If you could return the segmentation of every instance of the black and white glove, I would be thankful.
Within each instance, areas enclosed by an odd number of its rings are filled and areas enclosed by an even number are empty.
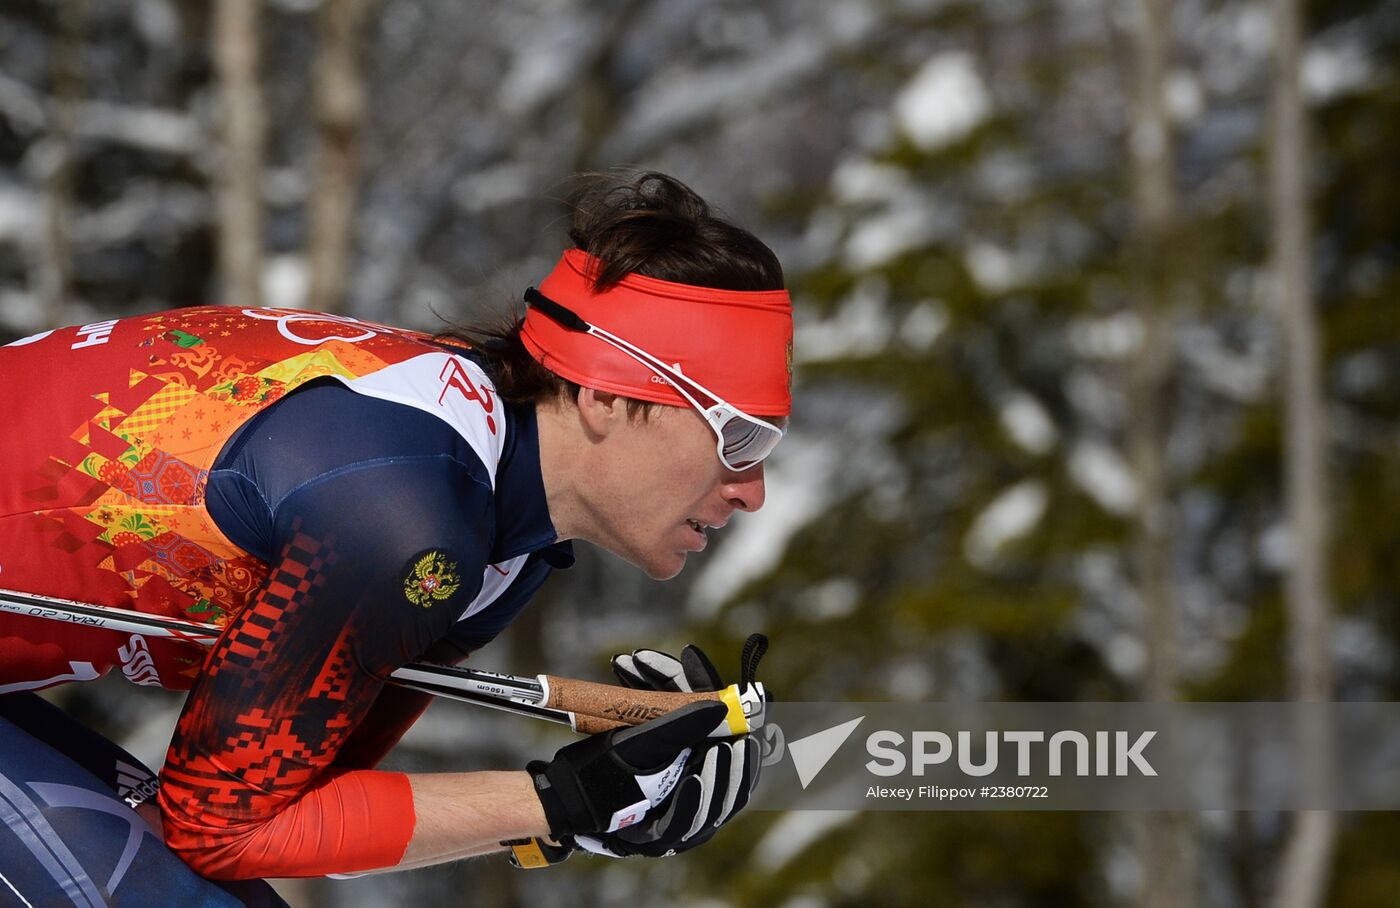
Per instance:
[[[613,657],[612,666],[614,674],[624,686],[633,689],[680,692],[700,692],[721,690],[725,686],[718,670],[702,650],[692,644],[683,648],[679,659],[670,654],[650,649],[635,650],[630,654],[620,654]]]
[[[695,702],[639,726],[617,729],[589,737],[561,748],[551,762],[533,761],[527,766],[554,838],[576,835],[612,833],[641,821],[648,813],[665,802],[685,776],[692,749],[707,744],[709,734],[724,717],[728,708],[721,702]]]
[[[634,689],[680,692],[709,692],[722,690],[728,686],[713,663],[700,648],[692,644],[684,647],[679,658],[670,654],[650,649],[641,649],[614,656],[611,662],[614,674],[624,686]],[[755,684],[758,665],[768,648],[768,640],[763,634],[752,634],[746,639],[741,655],[741,688],[752,694],[752,699],[746,699],[745,706],[749,728],[754,731],[764,724],[764,708],[770,697],[761,685]]]
[[[647,815],[641,822],[610,833],[576,836],[576,847],[593,853],[613,857],[643,856],[658,857],[684,852],[709,840],[720,827],[746,806],[758,780],[760,765],[760,742],[747,735],[716,740],[694,749],[686,764],[685,775],[668,802]]]
[[[737,737],[716,739],[694,750],[686,764],[686,773],[670,803],[648,815],[642,822],[610,834],[577,837],[576,846],[592,853],[615,857],[640,856],[658,857],[683,852],[704,843],[747,804],[759,778],[761,755],[759,741],[744,734]],[[679,657],[646,648],[612,658],[613,672],[624,686],[634,689],[688,692],[720,691],[726,686],[718,670],[700,648],[687,644]],[[744,684],[750,684],[768,641],[756,634],[744,646]],[[762,724],[762,715],[750,718],[755,728]]]

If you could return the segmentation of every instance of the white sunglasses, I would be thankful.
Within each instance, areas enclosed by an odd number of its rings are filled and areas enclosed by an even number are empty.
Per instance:
[[[784,434],[784,429],[742,411],[675,368],[631,343],[605,330],[592,325],[564,306],[546,297],[532,286],[524,293],[525,302],[567,329],[589,334],[612,346],[640,363],[677,390],[701,415],[717,436],[717,453],[724,466],[736,472],[750,468],[770,455]],[[710,406],[703,406],[697,399],[699,395],[715,402]]]

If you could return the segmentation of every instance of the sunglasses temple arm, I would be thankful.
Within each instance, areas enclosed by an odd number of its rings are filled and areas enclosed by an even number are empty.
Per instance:
[[[587,324],[587,333],[613,346],[625,354],[631,356],[669,384],[697,410],[718,435],[717,451],[722,462],[732,469],[738,469],[730,464],[724,453],[725,442],[721,432],[721,423],[714,420],[714,413],[721,405],[741,414],[742,418],[749,422],[760,424],[777,433],[779,440],[786,434],[783,429],[737,410],[688,377],[684,380],[692,384],[717,403],[707,407],[697,401],[669,369],[654,364],[655,357],[604,330]]]
[[[526,290],[525,296],[526,302],[538,308],[550,318],[571,330],[587,333],[597,330],[580,316],[563,306],[546,297],[535,288],[531,287]]]
[[[734,408],[690,377],[680,376],[652,355],[623,339],[589,323],[575,313],[544,296],[534,287],[528,288],[525,295],[528,302],[538,307],[549,317],[570,329],[590,334],[630,356],[667,382],[714,426],[711,414],[720,404]],[[682,378],[716,403],[707,407],[698,402],[677,378]],[[783,435],[783,431],[777,427],[752,417],[745,417],[755,422],[759,422]]]
[[[698,402],[668,368],[658,365],[659,361],[650,355],[620,338],[592,325],[588,325],[586,329],[588,333],[609,344],[635,359],[669,384],[709,421],[714,405],[707,407]],[[718,402],[720,399],[697,383],[690,379],[685,379],[712,399]]]

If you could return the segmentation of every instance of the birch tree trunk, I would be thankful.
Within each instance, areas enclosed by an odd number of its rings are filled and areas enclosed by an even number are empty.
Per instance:
[[[1301,85],[1301,12],[1298,0],[1274,0],[1275,71],[1273,93],[1273,130],[1269,168],[1274,287],[1285,328],[1285,486],[1290,528],[1291,554],[1286,590],[1288,622],[1288,665],[1293,699],[1318,704],[1315,715],[1299,729],[1299,744],[1308,781],[1316,786],[1327,786],[1331,771],[1326,702],[1332,697],[1330,629],[1326,455],[1327,429],[1317,322],[1312,301],[1308,204],[1308,143]],[[1334,847],[1335,817],[1330,811],[1297,812],[1279,870],[1274,902],[1276,908],[1314,908],[1323,904]]]
[[[1137,36],[1136,96],[1131,139],[1136,235],[1133,239],[1136,307],[1143,327],[1143,344],[1132,364],[1131,389],[1134,404],[1128,426],[1130,452],[1139,485],[1136,540],[1140,592],[1147,611],[1147,667],[1144,693],[1152,700],[1174,700],[1177,694],[1176,629],[1170,574],[1171,503],[1163,456],[1167,419],[1166,387],[1171,367],[1170,309],[1172,236],[1177,207],[1173,183],[1173,155],[1164,99],[1168,39],[1166,0],[1140,0],[1142,19]]]
[[[49,119],[50,131],[35,153],[36,165],[44,187],[45,221],[36,259],[36,288],[48,327],[64,325],[67,302],[72,288],[71,210],[73,203],[73,177],[77,108],[82,87],[82,25],[88,0],[60,0],[57,12],[58,30],[53,61],[54,98]]]
[[[1177,626],[1171,571],[1173,515],[1171,486],[1164,456],[1169,430],[1168,391],[1172,366],[1172,303],[1177,203],[1174,185],[1174,158],[1165,95],[1170,39],[1170,0],[1139,0],[1139,23],[1134,36],[1135,90],[1130,141],[1135,219],[1132,247],[1136,310],[1143,328],[1142,346],[1132,363],[1130,379],[1131,411],[1128,424],[1128,448],[1138,485],[1137,519],[1134,543],[1139,591],[1145,610],[1146,673],[1142,692],[1146,700],[1168,702],[1178,699]],[[1146,908],[1175,908],[1196,903],[1196,876],[1192,814],[1156,812],[1141,815],[1139,840],[1143,882],[1140,904]]]
[[[350,266],[359,168],[359,141],[365,110],[365,90],[359,58],[363,27],[373,0],[323,0],[317,12],[318,49],[314,69],[314,112],[317,129],[317,149],[314,160],[314,178],[309,215],[309,308],[325,311],[342,310]]]
[[[265,118],[259,83],[259,26],[260,0],[216,0],[214,12],[213,53],[220,90],[222,152],[217,191],[219,222],[218,244],[223,303],[246,308],[261,305],[263,254],[261,193]]]

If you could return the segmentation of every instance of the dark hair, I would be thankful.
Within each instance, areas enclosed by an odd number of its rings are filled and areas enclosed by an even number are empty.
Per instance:
[[[713,214],[704,199],[675,178],[657,172],[625,173],[585,174],[569,202],[573,214],[568,236],[576,247],[603,261],[603,269],[595,281],[596,290],[605,290],[632,273],[684,284],[732,290],[774,290],[784,288],[782,268],[775,254],[753,234]],[[546,369],[528,352],[520,338],[523,316],[518,305],[506,321],[454,327],[440,337],[467,343],[495,383],[499,396],[509,402],[540,402],[564,396],[574,399],[581,387]],[[629,400],[629,414],[646,413],[649,403]]]

